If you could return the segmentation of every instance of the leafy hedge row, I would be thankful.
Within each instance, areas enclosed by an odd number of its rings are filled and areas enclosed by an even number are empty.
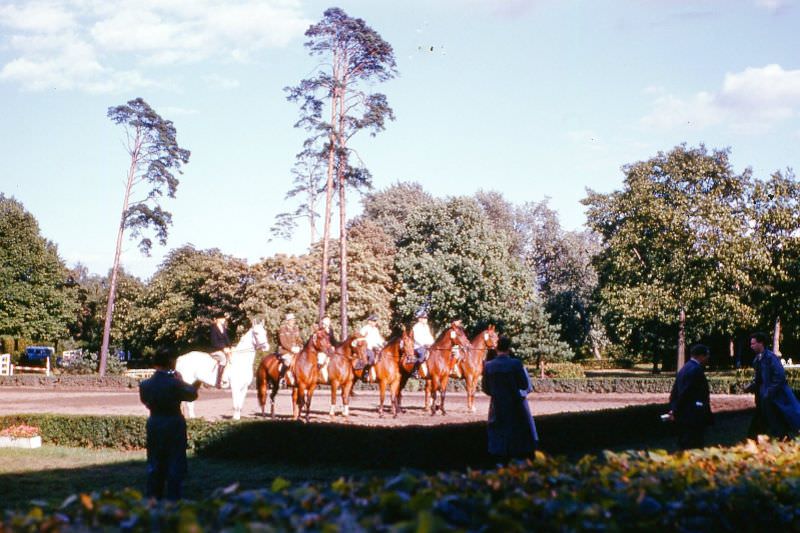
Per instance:
[[[218,489],[209,499],[162,505],[146,502],[138,491],[104,492],[71,496],[59,506],[35,505],[21,512],[6,511],[0,530],[76,531],[110,529],[133,531],[253,530],[276,531],[535,531],[800,531],[800,443],[778,443],[762,440],[731,448],[713,448],[674,455],[662,451],[614,453],[606,452],[600,456],[586,456],[576,463],[538,453],[535,460],[487,470],[474,470],[426,475],[409,470],[392,477],[363,480],[343,478],[328,484],[294,484],[276,477],[269,487],[256,490]]]
[[[492,461],[487,455],[486,423],[482,422],[428,426],[382,427],[322,423],[306,424],[284,420],[209,422],[195,418],[188,423],[190,449],[199,455],[227,459],[269,459],[275,462],[334,464],[384,468],[412,467],[437,469],[488,466]],[[587,412],[561,413],[536,417],[541,449],[549,453],[577,455],[611,447],[632,446],[642,441],[670,437],[672,426],[660,422],[659,415],[665,412],[666,405],[653,404]],[[91,448],[142,449],[145,445],[145,418],[132,416],[88,416],[24,414],[0,417],[0,428],[21,424],[40,427],[44,444]],[[717,413],[717,420],[742,415],[738,412]]]

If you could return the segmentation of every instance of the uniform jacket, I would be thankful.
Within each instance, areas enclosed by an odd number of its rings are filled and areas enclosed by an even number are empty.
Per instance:
[[[220,331],[216,324],[213,324],[211,328],[211,341],[212,351],[219,351],[230,346],[231,344],[226,330]]]
[[[195,388],[183,382],[175,372],[161,370],[157,370],[151,378],[142,381],[139,387],[140,399],[150,411],[151,416],[182,416],[179,405],[184,401],[195,401],[198,395]]]
[[[293,348],[301,348],[303,344],[302,341],[299,328],[296,324],[292,325],[284,322],[279,329],[278,337],[279,343],[279,353],[293,353]]]
[[[488,421],[488,450],[490,454],[498,456],[515,457],[529,456],[535,450],[538,439],[535,424],[531,415],[526,397],[532,389],[528,375],[521,361],[505,355],[501,355],[486,363],[483,374],[483,391],[491,397]]]
[[[670,395],[670,407],[677,423],[693,427],[701,428],[711,424],[713,420],[710,405],[710,396],[709,385],[702,364],[691,358],[681,369],[678,373]]]
[[[385,343],[384,339],[377,327],[367,324],[360,329],[359,334],[366,339],[368,349],[373,350],[382,347]]]
[[[770,350],[766,349],[760,356],[754,359],[753,365],[755,372],[755,378],[750,388],[754,390],[761,405],[771,405],[781,416],[792,431],[798,431],[800,427],[800,403],[786,380],[784,368],[777,356]]]
[[[427,348],[435,342],[430,328],[427,323],[418,322],[412,327],[412,332],[414,340],[414,349],[423,347]]]

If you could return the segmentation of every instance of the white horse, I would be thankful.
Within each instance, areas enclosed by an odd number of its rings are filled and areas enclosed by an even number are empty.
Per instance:
[[[263,324],[257,323],[241,337],[238,343],[232,350],[230,361],[225,372],[226,380],[222,384],[223,388],[231,387],[233,406],[233,420],[239,420],[248,388],[253,379],[253,367],[255,356],[257,350],[268,350],[269,346],[266,333]],[[192,383],[198,380],[210,386],[215,386],[218,366],[218,362],[205,352],[193,351],[177,357],[176,370],[186,383]],[[194,418],[194,402],[186,402],[188,418]]]

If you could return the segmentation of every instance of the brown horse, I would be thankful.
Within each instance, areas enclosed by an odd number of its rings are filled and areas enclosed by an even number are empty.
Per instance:
[[[327,380],[323,378],[323,372],[320,373],[320,383],[330,384],[331,394],[330,416],[334,418],[337,399],[337,389],[340,389],[343,407],[342,413],[344,417],[349,417],[349,403],[351,391],[356,378],[356,374],[353,368],[356,361],[366,359],[367,340],[358,334],[353,334],[336,346],[326,365]]]
[[[476,390],[478,381],[482,374],[484,362],[489,349],[496,349],[499,338],[494,326],[495,325],[491,325],[481,332],[474,336],[471,342],[471,347],[458,364],[461,376],[465,379],[467,396],[467,403],[468,411],[474,413],[475,409],[474,403]]]
[[[256,378],[258,398],[262,416],[265,416],[265,410],[267,391],[268,387],[271,390],[269,396],[271,405],[270,416],[274,419],[275,413],[275,398],[278,392],[280,383],[280,370],[281,358],[285,357],[289,366],[291,363],[291,354],[283,356],[276,354],[269,354],[262,359],[256,372]]]
[[[302,410],[305,406],[305,421],[309,422],[310,412],[310,406],[314,391],[319,380],[319,368],[327,362],[328,357],[327,353],[331,347],[328,332],[323,328],[318,328],[294,359],[291,368],[295,381],[292,392],[293,408],[293,420],[298,420]]]
[[[383,407],[387,386],[389,386],[393,417],[397,417],[398,413],[401,409],[402,391],[406,383],[417,364],[415,360],[413,335],[409,330],[403,328],[401,335],[390,340],[381,351],[374,366],[376,377],[379,384],[380,398],[378,410],[379,416],[383,417]]]
[[[431,414],[435,415],[437,409],[441,409],[442,415],[446,414],[444,406],[447,383],[451,374],[459,361],[467,355],[471,347],[470,343],[463,329],[458,322],[454,322],[442,332],[434,343],[429,348],[429,355],[425,365],[427,369],[425,373],[426,385],[425,406],[428,407],[428,395],[431,395]],[[441,396],[440,405],[437,405],[437,393]],[[459,354],[454,354],[453,349],[457,345]]]

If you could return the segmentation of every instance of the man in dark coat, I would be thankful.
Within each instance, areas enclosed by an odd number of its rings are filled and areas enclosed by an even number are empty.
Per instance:
[[[180,409],[181,402],[197,400],[199,381],[191,385],[186,384],[174,370],[175,356],[161,348],[156,354],[154,362],[156,371],[151,378],[142,381],[139,387],[140,399],[151,412],[146,424],[147,474],[146,496],[158,499],[165,497],[172,502],[181,498],[182,483],[187,471],[187,461],[186,454],[187,442],[186,423]]]
[[[682,450],[694,448],[702,448],[704,444],[704,435],[706,427],[713,423],[713,417],[710,406],[710,394],[709,385],[704,372],[704,367],[710,358],[710,352],[707,346],[700,344],[696,344],[690,348],[691,359],[682,367],[678,373],[670,395],[670,405],[669,418],[675,422],[678,436],[678,447]]]
[[[761,332],[757,332],[750,335],[750,347],[756,355],[753,362],[755,374],[753,382],[746,388],[746,392],[754,392],[757,406],[757,414],[752,427],[758,428],[760,420],[769,435],[776,437],[795,436],[800,429],[800,403],[786,380],[785,371],[782,364],[774,352],[766,348],[767,336]]]
[[[533,418],[530,411],[526,397],[532,390],[529,377],[521,361],[510,357],[510,339],[502,335],[498,341],[497,356],[485,364],[482,385],[483,391],[491,397],[488,420],[488,450],[490,455],[503,462],[509,459],[531,457],[535,451],[538,441],[538,436]]]

